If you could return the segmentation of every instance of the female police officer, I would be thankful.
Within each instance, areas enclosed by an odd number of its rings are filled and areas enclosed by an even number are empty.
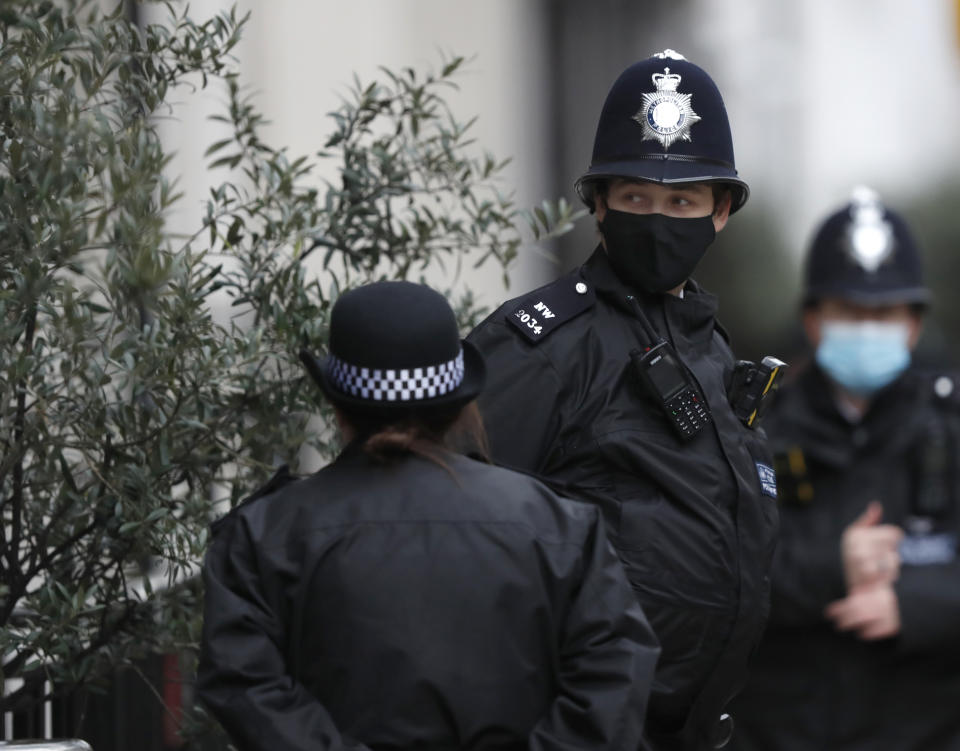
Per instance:
[[[767,574],[776,530],[773,470],[752,411],[727,393],[734,379],[734,359],[715,318],[716,300],[688,278],[716,234],[747,198],[747,186],[736,174],[728,119],[718,89],[705,71],[669,49],[625,70],[608,93],[597,129],[592,163],[577,188],[600,222],[601,244],[581,268],[545,287],[505,304],[469,335],[490,364],[491,383],[480,403],[495,460],[538,473],[568,495],[595,503],[604,511],[611,537],[663,649],[650,702],[646,728],[656,749],[689,749],[720,746],[729,739],[731,722],[722,709],[744,679],[747,658],[762,632],[768,596]]]
[[[309,478],[274,481],[219,522],[205,563],[205,618],[199,680],[200,695],[242,751],[345,749],[638,749],[643,715],[658,648],[593,507],[560,499],[536,480],[445,450],[443,441],[477,416],[472,403],[484,380],[484,363],[474,347],[459,340],[455,318],[444,297],[426,287],[405,282],[381,282],[343,294],[332,311],[329,356],[323,364],[301,353],[325,394],[334,403],[348,446],[332,464]]]

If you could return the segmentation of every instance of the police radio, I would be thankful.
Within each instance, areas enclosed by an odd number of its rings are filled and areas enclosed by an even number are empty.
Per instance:
[[[658,335],[646,317],[636,298],[630,294],[626,299],[640,324],[650,345],[643,353],[636,348],[630,352],[631,363],[641,387],[660,407],[662,412],[680,439],[686,441],[696,436],[711,419],[708,407],[694,380],[680,360],[671,344]]]
[[[659,405],[663,413],[681,440],[691,440],[712,418],[697,386],[680,361],[670,344],[662,341],[645,352],[634,349],[630,354],[632,364],[641,386]]]
[[[736,363],[728,391],[728,398],[734,413],[746,427],[756,428],[766,410],[772,402],[772,397],[779,387],[781,379],[788,366],[782,361],[770,355],[764,358],[759,365],[751,361],[741,360]]]

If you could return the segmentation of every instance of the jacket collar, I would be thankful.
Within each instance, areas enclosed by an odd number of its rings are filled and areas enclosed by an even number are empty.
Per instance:
[[[858,424],[864,425],[886,420],[891,412],[899,412],[899,408],[911,402],[916,392],[916,381],[919,376],[913,369],[909,369],[892,383],[875,394]],[[847,425],[852,425],[841,413],[838,407],[833,383],[815,361],[811,361],[809,366],[800,379],[800,386],[809,405],[820,417],[840,422]]]
[[[799,377],[795,385],[800,403],[788,402],[786,392],[782,396],[785,408],[770,430],[777,446],[799,446],[826,463],[837,466],[845,465],[857,451],[882,453],[915,439],[912,423],[918,396],[922,391],[918,383],[920,375],[911,368],[893,383],[877,393],[860,421],[852,423],[841,414],[835,398],[833,384],[815,362],[811,362]]]
[[[655,327],[659,328],[664,318],[671,331],[681,332],[689,340],[710,339],[716,324],[716,315],[718,308],[717,298],[691,279],[685,283],[683,298],[668,293],[650,294],[632,288],[621,281],[611,266],[603,246],[599,245],[580,269],[581,276],[591,284],[599,296],[611,305],[631,315],[633,311],[627,302],[628,296],[635,296]],[[666,331],[659,332],[666,337]]]

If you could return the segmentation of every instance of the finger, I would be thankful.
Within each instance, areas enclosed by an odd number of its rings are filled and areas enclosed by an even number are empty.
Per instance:
[[[830,603],[824,608],[824,613],[825,617],[831,620],[836,620],[843,612],[848,602],[848,598],[837,600]]]
[[[852,537],[851,544],[859,548],[874,549],[880,547],[890,548],[897,546],[904,536],[903,530],[895,525],[886,524],[873,527],[858,529]]]
[[[882,518],[883,511],[882,506],[879,501],[871,501],[863,513],[853,522],[851,526],[858,527],[870,527],[879,523]]]
[[[894,574],[899,571],[901,560],[899,553],[893,550],[887,551],[879,551],[874,557],[871,562],[870,567],[877,572],[884,575]]]
[[[858,630],[858,636],[865,641],[873,641],[888,638],[894,635],[893,631],[890,624],[878,619],[868,622]]]
[[[832,602],[824,610],[826,617],[833,621],[839,628],[841,624],[845,625],[854,620],[854,615],[856,611],[855,601],[850,597]]]
[[[846,573],[847,585],[847,596],[851,595],[858,590],[871,587],[883,582],[889,577],[889,574],[884,573],[879,570],[876,563],[876,559],[872,558],[871,559],[862,561],[857,564],[850,567]]]
[[[834,620],[834,624],[836,629],[843,632],[858,631],[869,626],[871,622],[871,618],[865,613],[858,611],[845,611],[842,615]]]
[[[859,552],[850,559],[850,571],[857,581],[873,579],[884,576],[899,567],[900,561],[896,548],[876,547],[867,552]]]
[[[904,530],[898,526],[891,524],[884,524],[874,527],[869,530],[869,538],[873,544],[892,545],[897,545],[904,537]]]
[[[857,630],[867,625],[873,619],[869,611],[861,606],[860,599],[855,597],[848,597],[845,601],[840,601],[832,611],[831,619],[838,630],[843,631]]]

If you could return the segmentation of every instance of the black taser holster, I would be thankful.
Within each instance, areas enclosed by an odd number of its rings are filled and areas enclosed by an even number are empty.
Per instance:
[[[741,360],[737,362],[732,374],[728,391],[728,399],[735,415],[745,426],[756,429],[763,415],[773,400],[773,396],[779,387],[782,377],[788,366],[783,361],[771,356],[765,356],[759,365],[751,361]]]

